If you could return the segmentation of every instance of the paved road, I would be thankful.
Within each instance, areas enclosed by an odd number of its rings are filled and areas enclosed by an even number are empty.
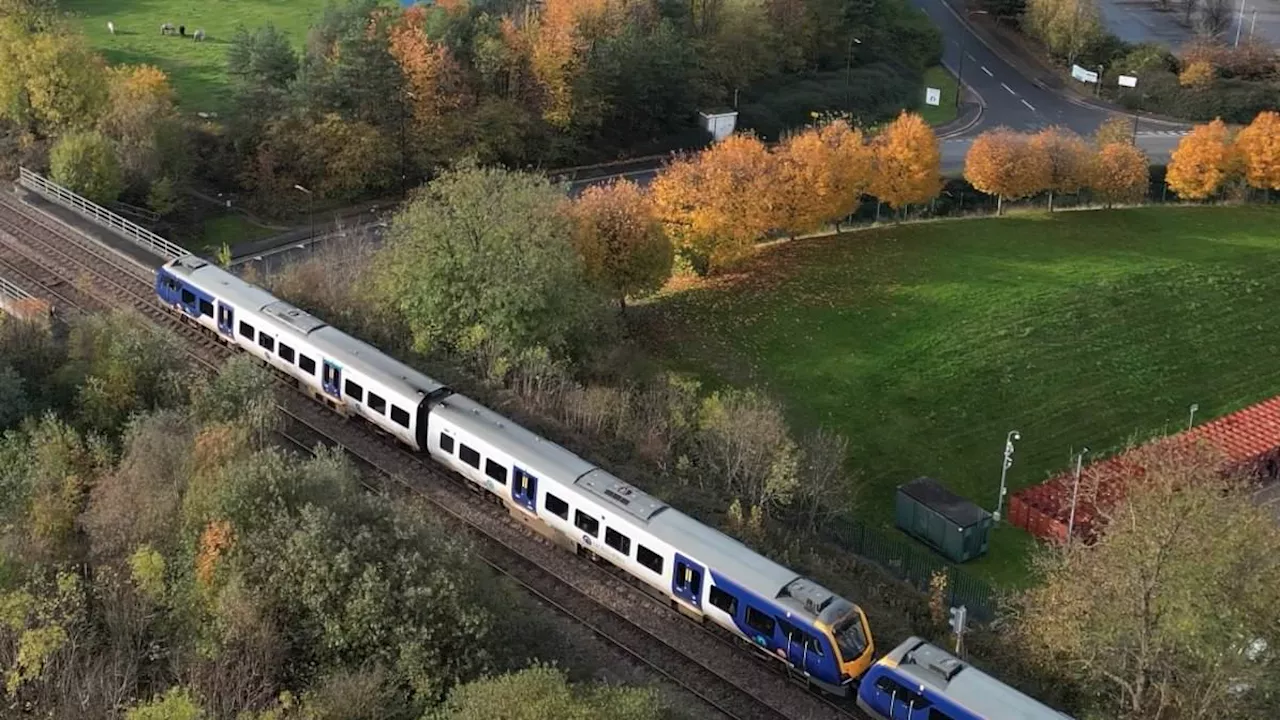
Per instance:
[[[965,83],[979,95],[985,108],[982,120],[968,135],[1001,125],[1018,130],[1035,130],[1052,125],[1061,125],[1083,135],[1091,135],[1109,114],[1105,110],[1088,106],[1038,86],[1004,61],[981,41],[960,18],[956,11],[943,0],[911,0],[914,6],[926,13],[944,35],[943,63],[954,73],[962,72]],[[961,57],[963,46],[963,68]]]
[[[1182,131],[1139,131],[1136,138],[1138,146],[1145,151],[1153,163],[1164,164],[1168,162],[1170,154],[1180,139]],[[964,158],[973,138],[950,138],[941,142],[942,169],[943,175],[956,176],[962,174]]]

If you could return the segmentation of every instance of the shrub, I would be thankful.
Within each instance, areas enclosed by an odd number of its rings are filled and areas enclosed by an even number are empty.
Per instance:
[[[1216,77],[1216,72],[1211,62],[1207,60],[1196,60],[1187,64],[1180,74],[1178,79],[1180,84],[1184,87],[1199,89],[1204,89],[1211,86]]]

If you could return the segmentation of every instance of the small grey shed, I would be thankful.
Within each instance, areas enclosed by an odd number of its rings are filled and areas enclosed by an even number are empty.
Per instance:
[[[931,547],[952,561],[962,563],[987,553],[992,515],[972,502],[957,495],[932,478],[922,477],[898,487],[895,499],[895,515],[897,527]]]

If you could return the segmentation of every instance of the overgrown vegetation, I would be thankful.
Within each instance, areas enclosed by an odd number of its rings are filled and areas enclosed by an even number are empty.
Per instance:
[[[355,467],[334,451],[303,460],[274,448],[271,430],[277,425],[271,379],[252,359],[236,357],[214,378],[197,378],[179,366],[173,340],[154,333],[137,316],[119,314],[77,322],[64,342],[41,327],[0,318],[0,397],[21,399],[25,420],[5,411],[0,451],[0,658],[5,706],[48,717],[207,718],[481,718],[512,702],[511,687],[527,688],[534,707],[560,707],[571,717],[602,713],[641,720],[668,716],[652,692],[619,688],[574,689],[564,674],[541,667],[506,677],[536,656],[558,656],[549,628],[523,597],[480,565],[466,539],[443,527],[428,508],[363,492]]]

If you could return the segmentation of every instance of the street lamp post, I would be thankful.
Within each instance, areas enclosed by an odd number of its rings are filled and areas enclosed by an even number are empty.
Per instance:
[[[1238,48],[1243,22],[1243,18],[1245,6],[1245,0],[1241,0],[1240,7],[1238,15],[1237,30],[1235,37],[1234,46]]]
[[[308,195],[309,213],[310,237],[312,245],[314,246],[315,240],[314,207],[314,197],[312,191],[304,187],[299,184],[295,184],[293,188]]]
[[[1100,97],[1100,91],[1102,83],[1104,68],[1103,64],[1098,64],[1098,72],[1097,81],[1095,84],[1095,93],[1096,97]]]
[[[967,37],[967,32],[962,32],[960,42],[960,55],[957,76],[957,88],[955,105],[958,110],[963,86],[963,69],[965,57],[965,45]],[[979,14],[987,15],[990,11],[980,10],[971,10],[965,15],[968,17]]]
[[[1007,471],[1013,462],[1012,458],[1014,450],[1013,442],[1020,439],[1020,433],[1014,429],[1007,434],[1003,456],[999,495],[997,508],[993,515],[993,519],[997,522],[999,522],[1003,505],[1003,501],[1007,491],[1006,484]]]
[[[1189,406],[1189,412],[1188,431],[1192,428],[1194,424],[1194,417],[1199,408],[1198,403],[1194,403]]]
[[[1075,514],[1079,488],[1082,471],[1082,463],[1084,455],[1089,452],[1089,447],[1084,447],[1077,457],[1077,462],[1074,481],[1070,512],[1067,530],[1067,543],[1069,546],[1072,540]]]
[[[845,105],[847,110],[852,114],[851,99],[851,77],[852,55],[854,45],[862,42],[859,38],[851,37],[848,46],[846,56],[846,90]],[[736,93],[735,95],[735,109],[736,107]]]

